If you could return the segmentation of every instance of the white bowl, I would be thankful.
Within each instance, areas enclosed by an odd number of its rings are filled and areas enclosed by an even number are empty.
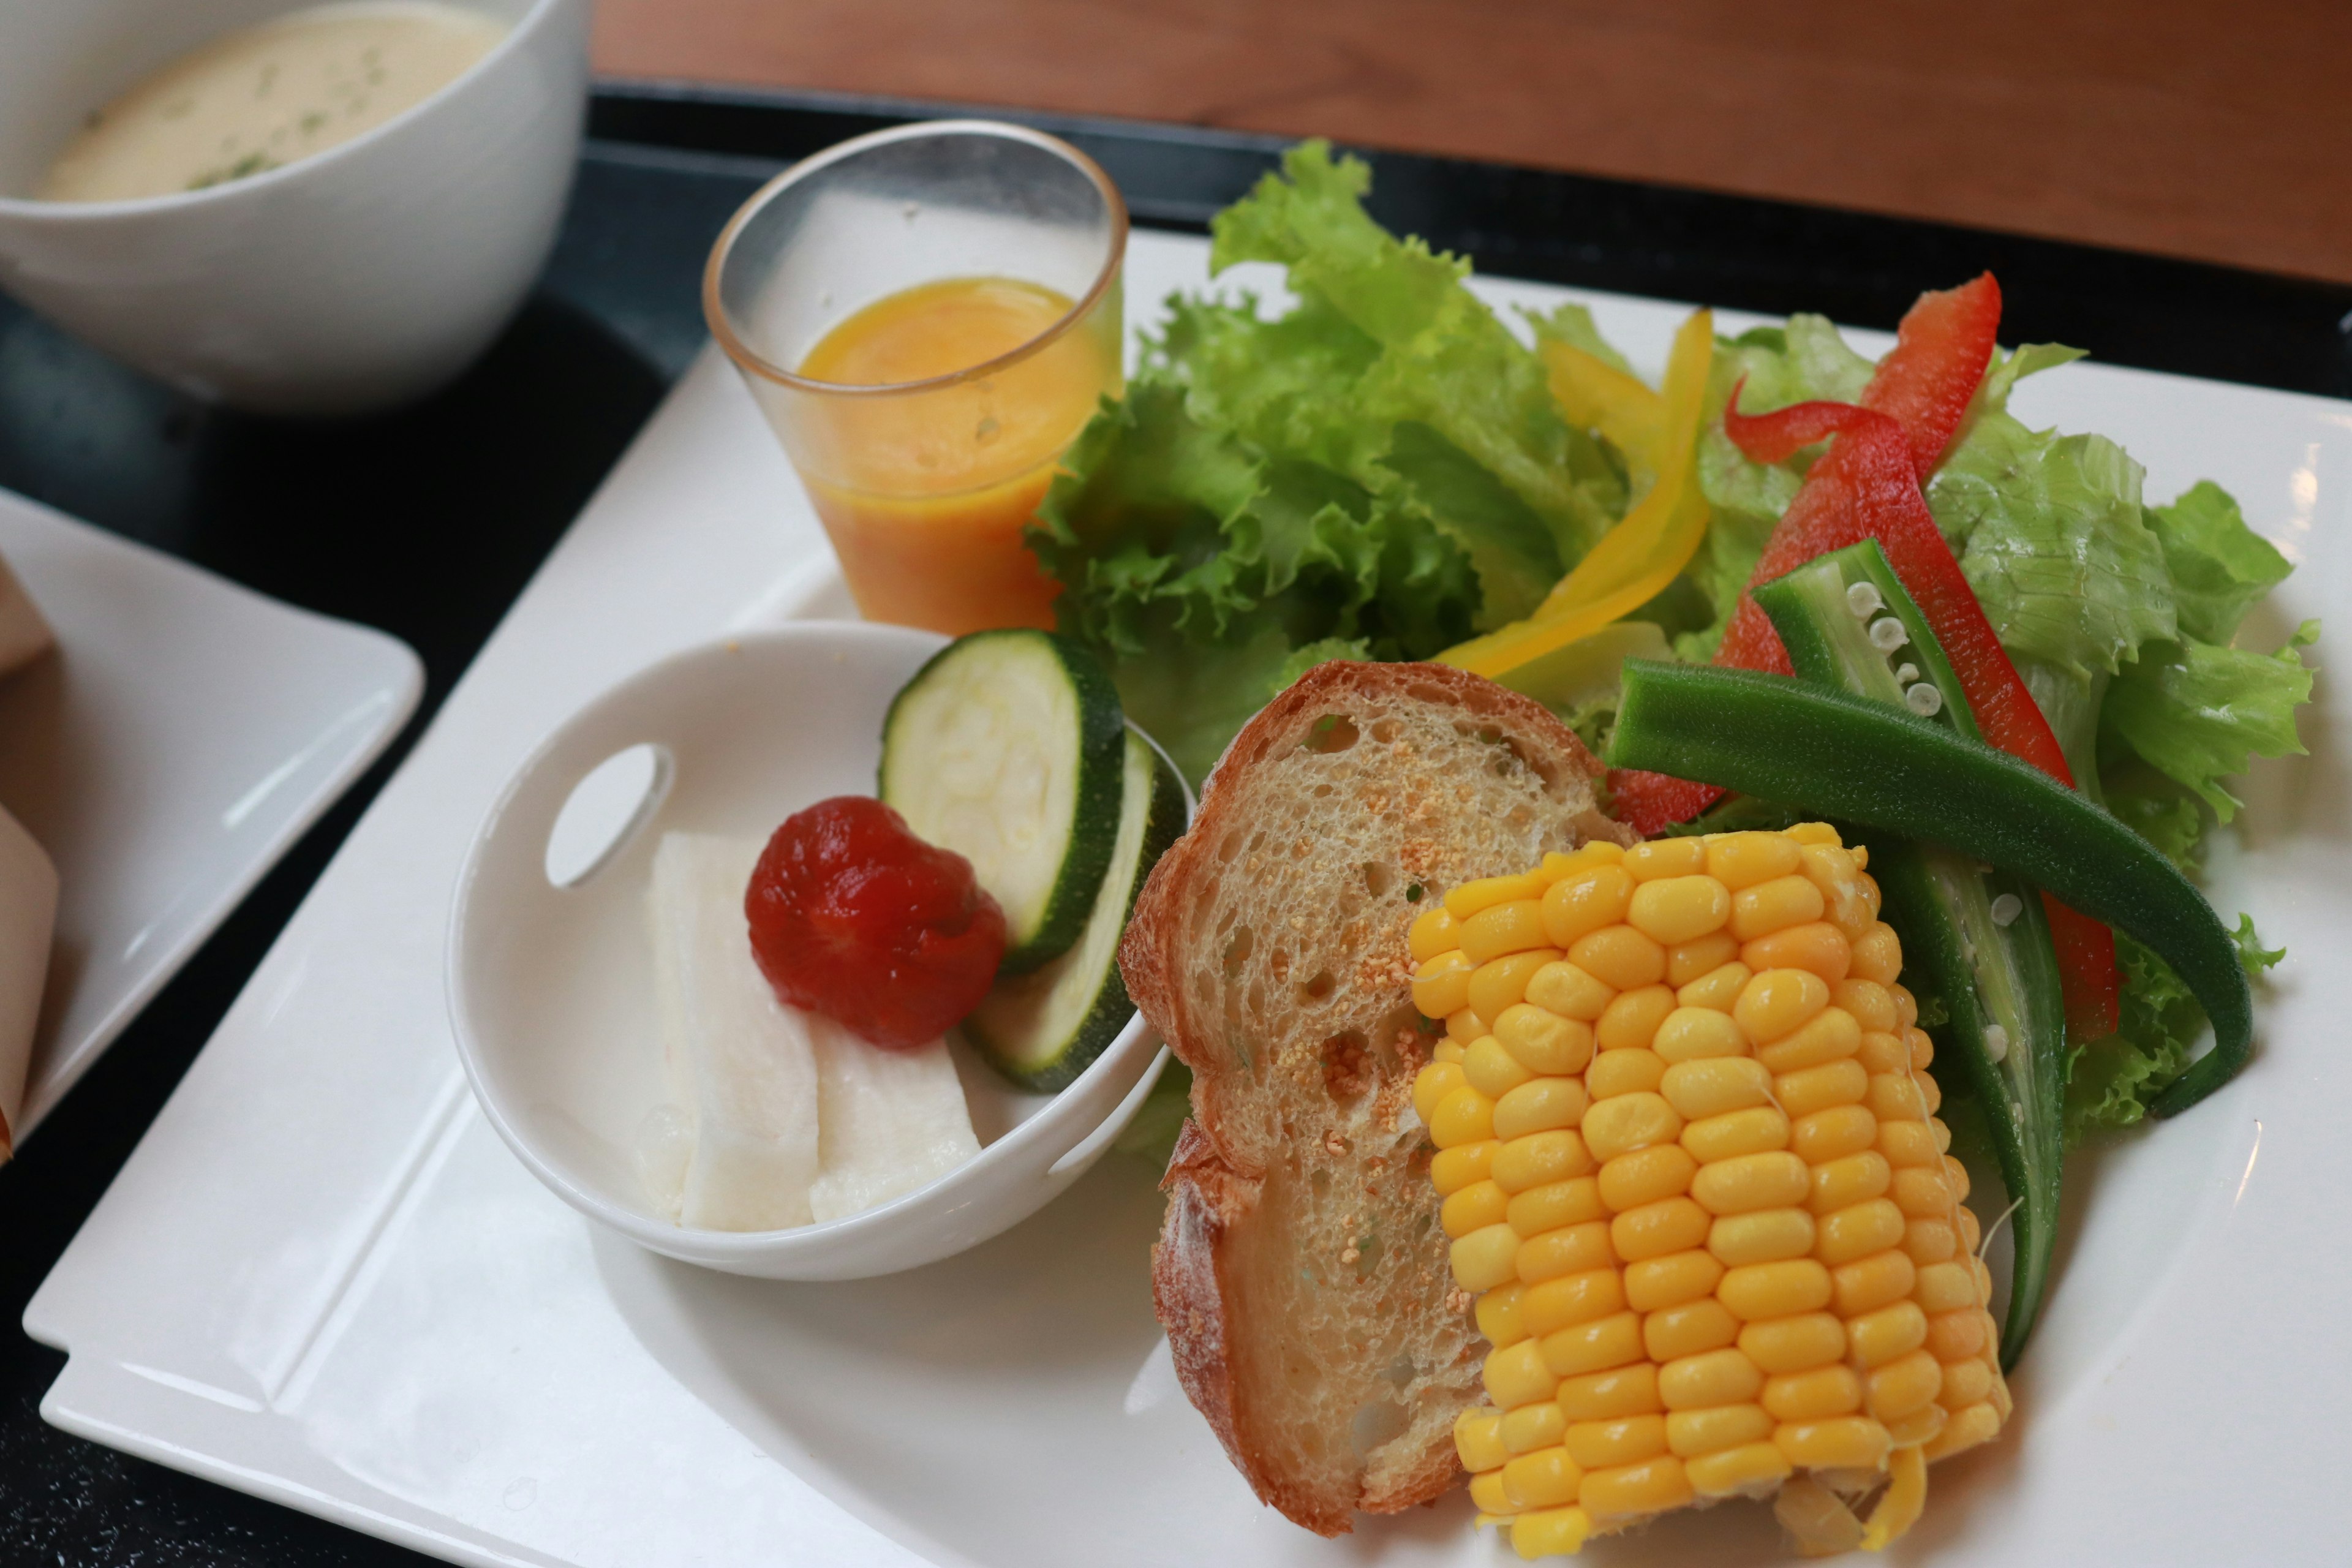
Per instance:
[[[523,298],[551,249],[567,194],[584,119],[590,0],[457,0],[513,25],[513,32],[468,72],[422,104],[350,142],[278,169],[194,192],[87,205],[29,199],[48,167],[89,111],[196,45],[294,8],[297,0],[0,0],[0,287],[96,347],[198,395],[264,413],[318,416],[362,413],[420,397],[457,375],[488,345]]]
[[[450,1009],[463,1064],[486,1116],[529,1169],[573,1207],[657,1253],[734,1273],[795,1279],[858,1279],[918,1267],[987,1240],[1034,1212],[1076,1180],[1135,1115],[1166,1057],[1139,1014],[1074,1084],[1050,1098],[1014,1089],[956,1044],[981,1153],[923,1188],[850,1218],[791,1229],[741,1234],[677,1226],[653,1209],[634,1170],[635,1130],[648,1109],[663,1099],[645,897],[654,845],[667,829],[766,837],[784,816],[826,796],[873,793],[882,717],[892,695],[946,639],[903,627],[822,621],[736,637],[677,655],[621,683],[561,726],[524,764],[482,826],[461,875],[447,954]],[[583,878],[559,888],[548,877],[550,836],[578,784],[609,758],[645,744],[662,759],[621,840]]]

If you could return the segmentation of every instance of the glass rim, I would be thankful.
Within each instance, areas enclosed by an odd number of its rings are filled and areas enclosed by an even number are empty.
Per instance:
[[[795,390],[840,396],[887,396],[937,390],[983,378],[1026,359],[1066,334],[1094,310],[1119,276],[1130,226],[1128,208],[1115,184],[1093,159],[1063,139],[1017,124],[976,118],[917,121],[850,138],[803,158],[763,184],[732,215],[714,245],[705,268],[701,293],[706,323],[720,347],[740,368]],[[980,135],[1028,143],[1063,159],[1091,181],[1105,204],[1109,231],[1106,256],[1088,289],[1049,326],[1014,348],[972,366],[915,381],[871,384],[830,382],[804,376],[761,355],[738,332],[719,297],[720,276],[742,231],[771,201],[799,182],[878,146],[942,135]]]

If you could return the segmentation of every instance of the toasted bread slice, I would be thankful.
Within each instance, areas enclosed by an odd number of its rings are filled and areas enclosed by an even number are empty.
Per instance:
[[[1356,1510],[1393,1511],[1438,1497],[1458,1474],[1451,1426],[1477,1394],[1481,1349],[1467,1295],[1454,1288],[1411,1086],[1433,1041],[1412,1004],[1405,932],[1412,919],[1454,884],[1519,869],[1594,836],[1632,839],[1596,808],[1598,763],[1570,731],[1534,701],[1454,668],[1432,665],[1333,662],[1312,670],[1243,729],[1209,781],[1192,827],[1154,869],[1122,944],[1122,972],[1139,1007],[1193,1072],[1192,1111],[1164,1181],[1170,1205],[1153,1265],[1155,1303],[1182,1384],[1261,1499],[1319,1534],[1349,1532]]]

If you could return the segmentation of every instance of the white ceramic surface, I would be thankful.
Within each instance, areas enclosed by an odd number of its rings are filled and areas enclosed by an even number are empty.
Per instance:
[[[350,142],[289,165],[204,190],[131,201],[68,205],[28,199],[48,165],[90,110],[194,45],[296,7],[294,0],[0,0],[0,287],[95,346],[197,394],[266,413],[326,416],[385,407],[425,395],[458,374],[489,343],[522,299],[553,243],[584,121],[590,0],[456,0],[514,26],[513,33],[464,77],[413,110]]]
[[[730,1272],[772,1279],[846,1280],[917,1268],[987,1240],[1026,1217],[1076,1181],[1126,1126],[1157,1077],[1163,1048],[1139,1015],[1074,1083],[1051,1097],[1016,1090],[956,1041],[958,1068],[982,1152],[923,1187],[861,1215],[792,1229],[741,1234],[677,1226],[652,1210],[635,1171],[635,1135],[646,1110],[664,1098],[645,900],[658,837],[672,830],[764,838],[784,816],[832,795],[872,794],[883,717],[894,694],[946,640],[934,634],[864,623],[818,622],[737,636],[671,657],[625,680],[564,722],[520,769],[485,824],[461,874],[450,930],[448,995],[458,1051],[484,1113],[525,1164],[572,1206],[656,1252]],[[547,875],[548,844],[572,792],[603,762],[639,745],[660,755],[650,801],[585,878],[559,888]]]
[[[166,556],[0,490],[0,547],[56,629],[58,648],[0,684],[0,799],[52,856],[61,878],[58,928],[18,1135],[27,1133],[262,876],[397,732],[421,693],[422,668],[406,646],[379,632],[292,608]]]
[[[538,734],[614,679],[720,629],[842,605],[816,529],[769,433],[724,361],[705,355],[595,500],[341,853],[28,1310],[27,1330],[71,1354],[42,1410],[70,1429],[467,1563],[681,1568],[688,1564],[1346,1565],[1508,1562],[1460,1495],[1325,1542],[1258,1507],[1176,1387],[1147,1299],[1157,1171],[1116,1154],[1026,1224],[952,1260],[880,1280],[807,1285],[735,1279],[665,1260],[593,1227],[540,1186],[475,1111],[446,1029],[438,971],[449,895],[470,833]],[[2336,1462],[2352,1371],[2324,1327],[2352,1285],[2336,1195],[2352,1185],[2352,1151],[2336,1109],[2352,1090],[2352,1057],[2339,1047],[2352,992],[2330,955],[2352,939],[2346,752],[2352,698],[2326,673],[2303,730],[2315,755],[2256,767],[2242,831],[2224,836],[2211,881],[2222,909],[2246,908],[2291,952],[2261,1007],[2262,1054],[2240,1081],[2189,1116],[2078,1161],[2053,1300],[2017,1388],[2013,1435],[1935,1469],[1927,1519],[1890,1562],[2012,1568],[2343,1563]],[[2352,405],[2086,364],[2024,383],[2020,416],[2114,435],[2150,467],[2149,494],[2166,499],[2202,475],[2227,484],[2301,569],[2247,634],[2263,647],[2352,595]],[[1594,1564],[1742,1566],[1776,1560],[1777,1534],[1763,1510],[1717,1508],[1589,1551]],[[1662,364],[1679,307],[1488,279],[1495,300],[1541,305],[1580,298],[1639,365]],[[1127,265],[1139,315],[1204,270],[1201,241],[1139,232]]]

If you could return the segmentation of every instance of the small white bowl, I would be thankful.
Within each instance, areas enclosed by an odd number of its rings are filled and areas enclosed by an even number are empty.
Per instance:
[[[198,191],[104,203],[48,203],[29,196],[84,117],[151,72],[201,44],[294,8],[299,0],[0,0],[0,286],[79,338],[194,394],[259,412],[304,416],[354,415],[418,398],[456,376],[489,344],[524,297],[553,243],[584,125],[590,0],[456,0],[512,25],[512,33],[468,72],[420,105],[350,142],[278,169]]]
[[[925,1187],[870,1211],[825,1224],[750,1234],[679,1226],[656,1212],[635,1173],[635,1136],[646,1111],[664,1098],[645,899],[654,846],[668,829],[766,837],[784,816],[826,796],[873,793],[882,717],[892,696],[946,638],[901,627],[819,621],[729,639],[671,657],[621,683],[562,725],[524,764],[482,826],[460,878],[447,960],[450,1010],[462,1060],[486,1116],[528,1168],[569,1205],[656,1252],[733,1273],[794,1279],[854,1279],[917,1267],[981,1243],[1027,1216],[1073,1183],[1128,1125],[1156,1079],[1166,1053],[1139,1014],[1073,1085],[1050,1098],[1014,1089],[955,1044],[982,1152]],[[608,759],[639,745],[654,748],[653,782],[614,847],[570,886],[555,886],[548,872],[550,837],[577,785]]]

